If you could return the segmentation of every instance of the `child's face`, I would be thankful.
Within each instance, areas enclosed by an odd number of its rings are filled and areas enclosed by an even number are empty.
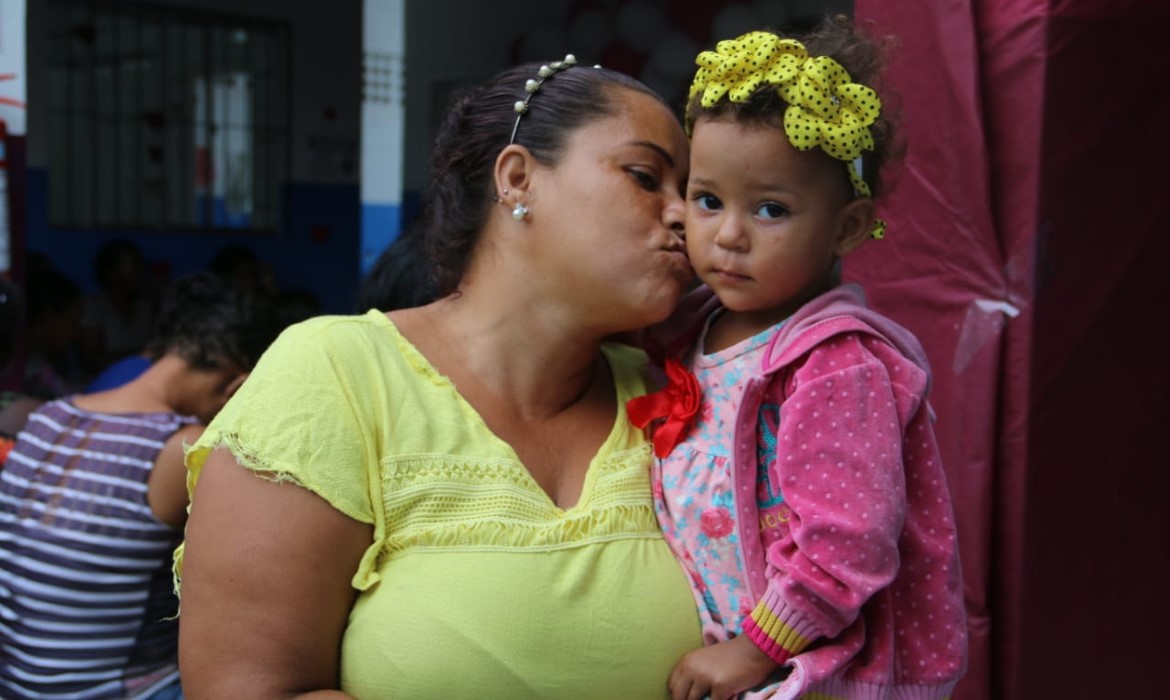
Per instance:
[[[700,119],[694,126],[691,148],[691,169],[687,192],[686,240],[689,257],[697,274],[717,295],[730,312],[739,312],[760,331],[783,319],[819,291],[829,275],[836,258],[853,248],[842,243],[856,225],[847,213],[853,206],[844,164],[817,150],[801,152],[792,147],[781,129],[767,125],[743,125],[728,119]]]

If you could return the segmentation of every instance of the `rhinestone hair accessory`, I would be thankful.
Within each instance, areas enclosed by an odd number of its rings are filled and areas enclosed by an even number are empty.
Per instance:
[[[577,61],[573,54],[566,54],[563,60],[543,65],[538,69],[538,78],[527,80],[525,84],[526,95],[523,100],[515,102],[513,109],[517,116],[508,145],[514,144],[522,116],[527,112],[529,102],[540,88],[544,81],[551,77],[556,73],[575,65]]]
[[[862,176],[862,153],[875,147],[870,127],[881,113],[881,102],[873,88],[853,82],[845,68],[829,56],[810,56],[802,43],[792,39],[782,39],[769,32],[755,31],[718,43],[715,51],[704,51],[696,58],[697,70],[689,95],[691,101],[701,94],[700,108],[712,108],[723,99],[737,103],[745,103],[761,84],[773,86],[787,105],[783,119],[784,131],[791,145],[802,152],[818,147],[831,157],[844,163],[857,197],[870,197],[872,192]],[[884,238],[886,223],[878,218],[870,231],[873,238]],[[688,102],[686,128],[689,134],[694,125],[693,102]]]

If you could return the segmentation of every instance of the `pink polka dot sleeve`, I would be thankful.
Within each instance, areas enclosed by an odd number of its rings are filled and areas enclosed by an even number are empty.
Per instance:
[[[766,465],[778,481],[792,514],[785,533],[766,550],[767,588],[743,627],[746,634],[777,663],[783,663],[819,638],[835,636],[855,620],[866,600],[893,581],[899,569],[899,539],[906,513],[906,483],[903,465],[903,417],[916,411],[921,400],[917,392],[901,383],[919,384],[925,378],[890,376],[920,370],[902,363],[891,368],[874,354],[870,338],[845,334],[815,348],[787,380],[780,416],[776,464]]]

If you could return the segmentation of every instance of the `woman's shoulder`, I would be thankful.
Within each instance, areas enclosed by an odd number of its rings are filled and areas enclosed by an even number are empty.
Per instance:
[[[336,314],[316,316],[288,326],[281,334],[279,341],[288,342],[287,338],[300,342],[308,341],[325,343],[336,342],[342,343],[373,335],[384,335],[393,329],[393,325],[384,313],[374,310],[361,314]]]
[[[392,323],[381,312],[371,311],[360,315],[326,315],[314,317],[294,324],[284,329],[265,354],[269,365],[278,358],[284,362],[302,362],[324,361],[343,364],[368,362],[397,345],[398,335]],[[260,364],[266,364],[263,358]]]

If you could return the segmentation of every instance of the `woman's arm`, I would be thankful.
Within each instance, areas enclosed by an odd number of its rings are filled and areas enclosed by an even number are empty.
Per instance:
[[[372,537],[372,527],[342,514],[313,492],[291,483],[278,483],[243,469],[229,451],[220,447],[208,457],[198,483],[187,528],[181,585],[180,665],[185,697],[191,700],[229,698],[345,698],[338,688],[341,639],[356,594],[350,582]]]

